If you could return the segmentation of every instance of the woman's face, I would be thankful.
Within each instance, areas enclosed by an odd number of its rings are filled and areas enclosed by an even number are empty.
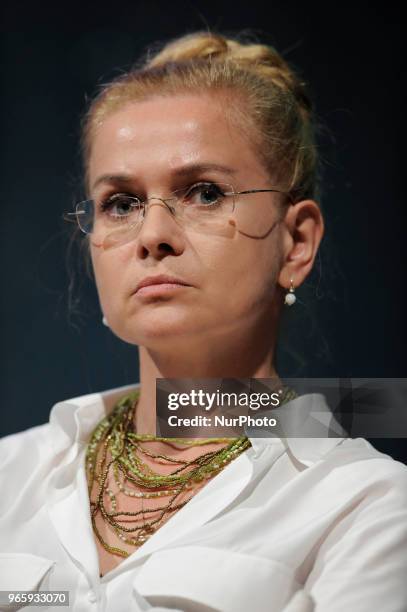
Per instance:
[[[164,206],[152,201],[147,209],[140,231],[133,239],[114,248],[104,249],[91,244],[91,254],[101,307],[113,332],[127,342],[153,348],[170,339],[176,342],[186,338],[208,341],[242,329],[258,326],[259,321],[269,321],[276,281],[280,265],[280,224],[263,238],[254,238],[243,234],[231,226],[224,232],[205,232],[182,226]],[[186,94],[172,97],[157,97],[129,104],[106,118],[98,128],[93,140],[89,168],[90,196],[98,201],[115,193],[124,193],[146,197],[165,197],[173,191],[201,181],[231,183],[236,191],[272,187],[270,179],[247,139],[227,118],[226,104],[219,96]],[[137,286],[144,278],[164,274],[180,279],[188,285],[159,292],[136,292]],[[276,222],[279,214],[278,202],[279,194],[265,193],[247,197],[244,205],[252,208],[255,216],[257,203],[263,197],[274,209]]]

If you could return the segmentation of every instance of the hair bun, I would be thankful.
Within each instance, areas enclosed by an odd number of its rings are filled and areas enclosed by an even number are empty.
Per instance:
[[[181,62],[196,59],[222,56],[222,58],[226,56],[229,48],[228,40],[222,36],[203,32],[196,32],[196,33],[185,35],[175,40],[165,44],[163,48],[155,54],[152,58],[148,58],[145,64],[145,68],[158,67],[170,62]]]
[[[281,56],[272,46],[250,42],[242,42],[217,34],[202,31],[186,35],[168,43],[154,55],[147,58],[143,68],[161,67],[168,63],[179,62],[187,62],[193,60],[208,60],[232,62],[251,72],[254,72],[292,94],[303,109],[311,112],[312,106],[305,89],[305,83],[299,80],[295,73]]]

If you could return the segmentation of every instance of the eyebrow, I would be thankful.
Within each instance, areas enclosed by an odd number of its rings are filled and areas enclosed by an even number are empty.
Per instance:
[[[195,163],[173,169],[171,172],[172,176],[176,177],[189,176],[205,171],[214,171],[232,176],[236,173],[236,170],[219,164],[207,163]],[[133,183],[136,179],[134,175],[126,174],[104,174],[97,178],[93,185],[92,189],[94,189],[101,184],[123,184],[125,185]]]

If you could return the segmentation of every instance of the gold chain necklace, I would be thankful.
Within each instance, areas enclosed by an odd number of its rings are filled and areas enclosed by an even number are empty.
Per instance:
[[[102,519],[121,541],[133,547],[139,547],[156,531],[167,517],[185,505],[194,494],[180,502],[176,499],[189,490],[199,487],[203,480],[210,478],[221,471],[226,465],[252,445],[246,435],[234,439],[226,438],[209,438],[201,440],[157,437],[149,434],[135,434],[134,429],[134,417],[140,391],[138,390],[121,399],[112,410],[97,426],[91,436],[86,453],[86,469],[91,511],[91,517],[94,533],[105,550],[111,554],[123,557],[130,556],[128,552],[105,542],[96,525],[96,515],[100,512]],[[186,448],[211,444],[227,444],[219,450],[207,452],[189,461],[174,458],[164,454],[154,453],[144,448],[142,442],[159,441],[172,446],[179,444]],[[114,480],[120,492],[126,496],[140,499],[169,498],[168,503],[151,509],[144,509],[134,512],[122,512],[118,510],[116,495],[111,488],[110,479]],[[155,471],[142,459],[140,455],[149,457],[159,464],[181,466],[168,474],[161,474]],[[282,394],[280,404],[294,398],[297,394],[287,387]],[[95,499],[90,498],[95,482],[100,486]],[[146,514],[159,515],[146,521]],[[109,451],[111,459],[106,458]]]

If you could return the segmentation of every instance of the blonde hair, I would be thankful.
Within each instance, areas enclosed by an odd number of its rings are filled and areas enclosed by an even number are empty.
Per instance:
[[[130,102],[144,100],[153,96],[169,96],[190,92],[218,92],[229,97],[231,104],[225,105],[230,119],[235,121],[251,141],[271,178],[276,181],[283,181],[285,189],[290,192],[294,201],[309,197],[317,197],[317,155],[312,107],[305,90],[305,85],[276,50],[270,46],[225,37],[219,34],[204,32],[197,32],[172,40],[154,55],[150,50],[139,64],[103,87],[90,106],[82,126],[82,146],[86,189],[88,185],[88,165],[94,133],[106,117]]]

